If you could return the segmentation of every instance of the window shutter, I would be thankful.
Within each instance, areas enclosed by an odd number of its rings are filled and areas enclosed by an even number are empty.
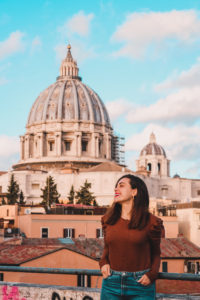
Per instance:
[[[72,232],[72,238],[75,238],[75,229],[73,227]]]
[[[81,285],[81,275],[79,275],[81,274],[77,275],[77,286],[80,287]]]
[[[168,263],[166,262],[162,262],[162,272],[168,272]]]
[[[67,236],[67,229],[65,227],[63,230],[63,238],[66,238]]]
[[[100,236],[100,229],[98,227],[96,230],[96,238],[99,238]]]
[[[91,287],[91,275],[88,275],[87,278],[87,287]]]

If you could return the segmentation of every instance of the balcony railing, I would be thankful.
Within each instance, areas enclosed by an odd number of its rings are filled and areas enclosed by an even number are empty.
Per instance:
[[[76,300],[74,299],[89,300],[98,300],[100,297],[100,289],[94,288],[72,287],[66,286],[33,284],[8,282],[2,281],[0,284],[2,287],[0,294],[0,299],[3,299],[3,296],[8,296],[5,299],[12,299],[16,296],[18,300],[35,299],[41,299],[34,296],[31,298],[26,298],[26,294],[30,294],[30,290],[28,293],[26,289],[32,289],[32,293],[34,293],[33,289],[42,289],[44,295],[46,288],[46,299],[43,294],[43,299],[59,300],[68,299]],[[78,269],[52,268],[21,267],[15,266],[0,266],[0,272],[12,272],[35,273],[57,274],[80,275],[101,276],[100,270]],[[158,278],[159,279],[189,281],[200,281],[200,274],[172,273],[159,273]],[[161,294],[157,294],[155,299],[172,299],[176,300],[181,299],[187,299],[200,300],[200,294],[182,295]],[[39,293],[37,290],[37,296]]]

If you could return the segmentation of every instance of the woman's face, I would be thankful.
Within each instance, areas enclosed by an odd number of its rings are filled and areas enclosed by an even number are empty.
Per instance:
[[[134,197],[137,193],[137,189],[132,189],[132,188],[130,184],[130,179],[125,177],[118,181],[116,188],[115,186],[115,191],[114,202],[119,202],[132,201]]]

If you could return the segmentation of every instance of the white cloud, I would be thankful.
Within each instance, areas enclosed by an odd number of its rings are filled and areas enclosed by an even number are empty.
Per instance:
[[[77,14],[73,15],[71,19],[67,20],[67,21],[63,26],[59,28],[59,31],[65,36],[69,38],[71,35],[76,34],[80,36],[85,37],[89,35],[91,22],[94,17],[94,14],[91,13],[87,15],[82,11],[79,11]]]
[[[196,165],[196,164],[192,166],[187,169],[186,170],[186,174],[187,174],[192,177],[195,178],[199,178],[200,174],[200,170],[199,165]]]
[[[124,23],[117,28],[116,32],[112,35],[112,40],[117,42],[124,43],[124,45],[118,51],[114,53],[117,56],[127,56],[133,58],[139,58],[143,56],[147,51],[150,47],[159,48],[167,45],[167,41],[172,41],[172,39],[174,43],[180,43],[190,44],[200,37],[200,21],[198,18],[197,12],[194,10],[184,10],[180,11],[175,10],[167,12],[151,12],[133,13],[128,15]]]
[[[31,53],[33,53],[37,51],[37,50],[41,48],[42,44],[42,42],[39,36],[37,36],[32,40],[31,47]]]
[[[20,147],[19,142],[19,138],[17,137],[12,137],[4,135],[0,135],[0,146],[1,144],[0,151],[0,170],[5,170],[10,169],[12,165],[18,161],[19,157],[19,149]]]
[[[15,154],[19,152],[19,138],[17,137],[12,137],[4,135],[0,135],[0,146],[1,144],[0,151],[0,156],[2,157],[6,157]]]
[[[19,31],[17,31],[12,33],[11,33],[9,37],[4,41],[0,42],[0,59],[3,59],[17,52],[19,52],[23,50],[24,49],[24,45],[22,39],[24,35],[25,34]]]
[[[188,122],[186,121],[192,122],[199,118],[200,114],[200,87],[195,87],[193,88],[186,88],[179,91],[171,94],[164,98],[159,100],[156,102],[148,106],[139,107],[131,111],[127,115],[127,121],[131,123],[153,122],[166,122],[170,121],[175,122],[179,121],[184,122]]]
[[[200,78],[200,60],[198,57],[198,62],[189,69],[190,70],[185,70],[183,71],[179,74],[173,74],[168,78],[164,81],[156,85],[154,89],[158,92],[165,90],[185,88],[188,87],[188,88],[196,86],[199,86]]]
[[[111,101],[106,103],[106,107],[108,111],[111,121],[115,121],[117,118],[123,115],[129,111],[133,106],[132,104],[124,99],[116,99],[118,100]]]
[[[140,152],[145,145],[149,143],[149,138],[152,131],[156,136],[156,142],[164,148],[166,152],[168,158],[174,161],[179,160],[187,160],[192,161],[199,158],[200,146],[199,142],[200,138],[200,127],[196,126],[188,127],[184,125],[179,125],[172,128],[167,128],[159,125],[153,124],[149,124],[143,131],[130,137],[127,141],[125,147],[127,151],[137,151],[138,157]]]

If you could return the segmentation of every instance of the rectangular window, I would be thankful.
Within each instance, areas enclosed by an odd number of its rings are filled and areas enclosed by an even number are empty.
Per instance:
[[[168,263],[166,262],[162,262],[162,272],[168,272]]]
[[[200,263],[198,262],[196,262],[196,271],[198,275],[200,272]]]
[[[88,141],[82,140],[82,151],[85,152],[87,151]]]
[[[80,274],[78,275],[77,276],[77,286],[80,287],[91,287],[91,275],[86,275]]]
[[[0,193],[2,193],[2,186],[0,186]]]
[[[195,267],[195,263],[192,263],[191,266],[191,271],[194,275],[195,274],[195,270],[196,272]]]
[[[0,273],[0,281],[4,281],[4,273]]]
[[[191,262],[187,262],[187,272],[190,273],[191,273]]]
[[[49,151],[54,151],[54,142],[53,141],[49,141]]]
[[[73,228],[64,228],[63,233],[63,237],[66,238],[74,238],[75,236],[75,229]]]
[[[199,197],[200,193],[200,190],[197,190],[197,194]]]
[[[103,232],[102,228],[97,228],[96,231],[96,238],[103,238]]]
[[[32,186],[32,190],[39,190],[40,186],[41,185],[37,184],[33,183]]]
[[[69,141],[65,141],[65,151],[70,151],[71,147],[71,142]]]
[[[99,140],[99,154],[101,154],[102,150],[102,142],[103,141]]]
[[[48,238],[48,228],[42,228],[42,238]]]

